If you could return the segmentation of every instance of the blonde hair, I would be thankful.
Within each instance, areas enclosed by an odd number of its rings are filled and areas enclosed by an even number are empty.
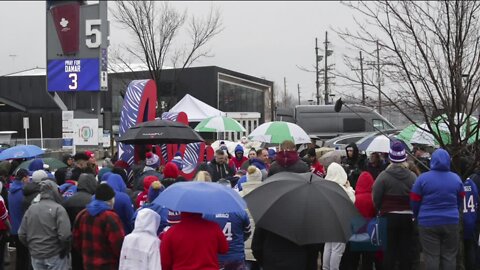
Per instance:
[[[204,171],[200,170],[202,171],[198,171],[194,179],[194,181],[205,182],[211,182],[212,180],[210,175],[208,171]]]

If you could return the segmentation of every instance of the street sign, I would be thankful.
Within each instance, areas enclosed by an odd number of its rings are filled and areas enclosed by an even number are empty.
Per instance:
[[[99,3],[87,5],[82,1],[54,1],[47,5],[47,74],[47,90],[50,92],[64,91],[68,92],[77,91],[108,91],[108,67],[109,23],[107,19],[107,1],[99,1]]]

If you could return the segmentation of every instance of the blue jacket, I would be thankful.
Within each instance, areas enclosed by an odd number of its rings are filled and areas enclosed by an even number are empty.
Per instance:
[[[10,215],[11,221],[11,228],[10,233],[13,235],[17,235],[24,213],[23,204],[24,197],[23,190],[23,183],[19,180],[15,180],[11,183],[8,195],[9,208],[8,210]]]
[[[245,252],[244,254],[245,247],[244,242],[248,239],[251,234],[251,227],[249,218],[247,212],[243,211],[242,213],[230,213],[211,215],[204,215],[204,218],[211,221],[216,222],[220,227],[224,233],[228,243],[229,249],[227,254],[218,256],[219,262],[237,261],[241,261],[245,260]]]
[[[477,187],[473,181],[468,177],[467,180],[463,183],[464,187],[465,195],[463,199],[463,215],[464,235],[464,239],[473,239],[475,235],[475,225],[477,220],[478,214],[477,215],[479,200],[478,191]]]
[[[108,176],[107,183],[115,192],[114,211],[118,214],[124,226],[125,233],[127,234],[132,231],[132,226],[131,222],[134,212],[133,204],[129,196],[125,193],[126,189],[126,186],[121,176],[117,174],[112,174]]]
[[[132,229],[134,229],[135,220],[139,211],[144,208],[148,208],[154,211],[159,214],[161,218],[160,223],[160,225],[157,231],[157,234],[160,234],[166,227],[170,226],[170,225],[167,220],[168,220],[168,214],[169,210],[166,208],[154,203],[145,203],[144,205],[135,211],[133,216],[132,219]]]
[[[450,157],[447,151],[443,149],[438,149],[432,154],[431,163],[431,170],[419,176],[413,186],[410,197],[414,217],[418,219],[418,225],[425,227],[431,227],[441,225],[459,224],[459,210],[463,206],[464,188],[461,180],[458,175],[450,171]]]

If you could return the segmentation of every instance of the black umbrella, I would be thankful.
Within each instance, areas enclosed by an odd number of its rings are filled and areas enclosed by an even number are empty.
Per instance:
[[[279,235],[299,245],[333,242],[347,242],[351,235],[351,223],[361,217],[346,193],[338,184],[321,178],[311,173],[298,174],[294,173],[282,172],[267,179],[265,183],[248,194],[244,198],[253,217],[256,225]]]
[[[118,142],[129,144],[164,144],[173,143],[184,144],[204,141],[201,136],[188,126],[183,124],[183,123],[166,120],[157,119],[155,120],[141,123],[129,128],[125,134],[117,139]]]

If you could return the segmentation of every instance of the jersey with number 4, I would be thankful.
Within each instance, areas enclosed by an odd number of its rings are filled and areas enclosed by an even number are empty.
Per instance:
[[[212,215],[205,215],[204,218],[208,220],[216,222],[220,227],[222,229],[227,241],[229,245],[229,250],[227,254],[218,256],[219,261],[222,262],[242,260],[245,260],[244,245],[244,241],[246,241],[251,234],[251,230],[250,221],[248,215],[246,211],[240,213],[228,213]]]
[[[464,182],[464,187],[465,195],[463,199],[464,200],[463,205],[463,215],[464,235],[464,239],[470,239],[474,238],[475,234],[475,226],[477,218],[477,214],[479,201],[478,189],[474,182],[470,178],[466,178],[468,179]]]

